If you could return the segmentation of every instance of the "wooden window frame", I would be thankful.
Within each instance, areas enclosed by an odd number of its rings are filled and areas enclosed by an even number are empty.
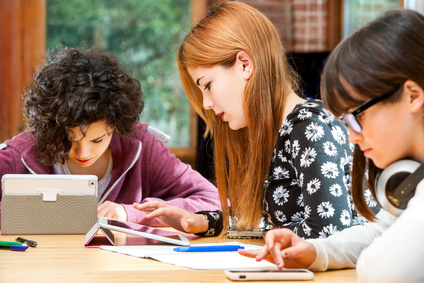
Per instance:
[[[0,143],[18,134],[24,129],[22,111],[22,94],[24,87],[28,85],[33,79],[33,75],[37,68],[44,63],[46,46],[46,0],[2,0],[0,3],[0,38],[2,39],[0,43],[0,57],[2,62],[0,72],[0,118],[2,122],[0,125]],[[195,167],[198,148],[198,121],[197,114],[191,109],[190,128],[190,145],[187,147],[170,147],[171,152],[183,161]],[[208,7],[218,0],[191,0],[191,21],[193,25],[201,18]]]

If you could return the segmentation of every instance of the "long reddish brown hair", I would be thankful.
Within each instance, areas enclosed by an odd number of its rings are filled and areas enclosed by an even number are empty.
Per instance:
[[[214,154],[215,174],[224,216],[224,233],[228,225],[230,212],[227,199],[231,201],[231,214],[237,218],[239,228],[252,229],[258,226],[263,207],[264,182],[268,175],[277,136],[282,123],[285,98],[296,85],[295,76],[288,64],[283,45],[276,29],[266,17],[248,4],[237,2],[223,2],[212,7],[204,18],[190,31],[179,48],[177,59],[182,82],[189,99],[195,110],[206,122],[206,135],[212,135],[214,142]],[[254,72],[244,89],[244,111],[247,118],[248,127],[235,131],[230,129],[229,125],[216,118],[212,110],[203,109],[202,93],[188,73],[187,68],[220,66],[229,67],[233,65],[239,51],[246,51],[252,57]]]

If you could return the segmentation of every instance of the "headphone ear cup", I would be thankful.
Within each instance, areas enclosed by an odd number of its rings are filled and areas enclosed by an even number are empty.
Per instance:
[[[376,196],[378,201],[383,208],[395,216],[399,216],[406,207],[406,203],[398,200],[392,196],[399,190],[399,185],[410,175],[415,172],[420,165],[421,164],[417,162],[412,160],[401,160],[393,163],[383,170],[377,178],[375,187],[376,191]]]

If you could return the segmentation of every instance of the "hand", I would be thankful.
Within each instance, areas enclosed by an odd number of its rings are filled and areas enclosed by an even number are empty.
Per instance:
[[[317,255],[315,247],[310,243],[302,239],[289,229],[284,228],[282,229],[274,229],[267,232],[265,236],[265,241],[266,245],[259,251],[255,251],[239,250],[239,254],[249,257],[254,258],[258,261],[260,261],[264,259],[268,261],[276,264],[279,269],[285,268],[305,268],[313,263]]]
[[[110,201],[106,201],[104,202],[98,206],[97,211],[97,216],[101,216],[115,219],[123,221],[127,221],[127,214],[124,208],[121,204],[118,204]]]
[[[178,230],[189,233],[197,233],[206,232],[208,228],[208,223],[206,218],[204,215],[191,213],[179,207],[175,206],[171,206],[167,204],[160,201],[151,201],[140,204],[136,203],[133,204],[135,208],[142,211],[146,213],[145,219],[151,219],[156,218],[160,219],[163,223],[172,227]]]

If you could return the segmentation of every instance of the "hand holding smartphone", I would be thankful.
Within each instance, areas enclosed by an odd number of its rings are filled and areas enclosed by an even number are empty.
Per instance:
[[[312,280],[314,277],[314,273],[306,269],[284,269],[280,270],[276,269],[228,269],[230,270],[225,270],[225,274],[229,279],[238,281],[259,280]]]

